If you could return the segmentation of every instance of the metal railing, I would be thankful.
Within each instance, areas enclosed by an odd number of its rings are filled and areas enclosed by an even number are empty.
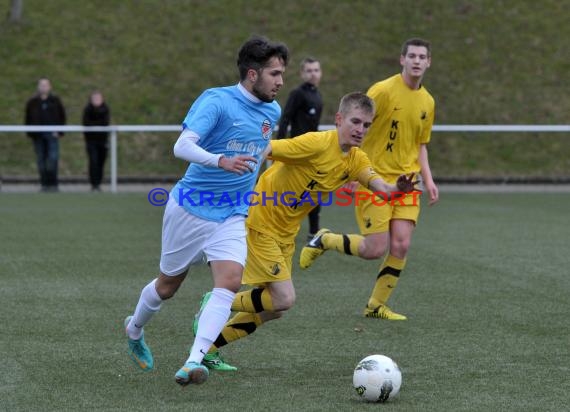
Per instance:
[[[86,126],[73,125],[59,126],[33,126],[11,125],[0,125],[0,133],[5,132],[21,133],[32,132],[110,132],[110,190],[115,194],[118,190],[117,186],[118,174],[117,143],[118,133],[149,132],[181,132],[181,125],[136,125]],[[570,125],[434,125],[433,132],[520,132],[524,133],[533,132],[554,132],[558,133],[563,132],[570,133]],[[320,125],[319,130],[329,130],[334,128],[334,125]]]

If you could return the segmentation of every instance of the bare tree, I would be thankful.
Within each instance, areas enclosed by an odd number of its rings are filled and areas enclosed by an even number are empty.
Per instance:
[[[10,0],[11,2],[9,17],[10,22],[20,22],[22,17],[23,11],[23,0]]]

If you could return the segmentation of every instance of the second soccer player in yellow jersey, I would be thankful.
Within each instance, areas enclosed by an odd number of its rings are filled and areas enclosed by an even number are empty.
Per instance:
[[[438,189],[433,180],[428,158],[427,146],[429,142],[434,118],[434,100],[422,84],[424,74],[431,64],[431,47],[429,42],[415,38],[406,41],[402,47],[400,61],[402,72],[373,85],[367,93],[375,102],[376,113],[368,135],[361,148],[366,152],[374,167],[385,181],[393,184],[400,174],[421,173],[424,188],[428,195],[430,205],[438,201]],[[391,202],[379,207],[370,200],[356,203],[356,216],[362,236],[350,235],[358,245],[355,253],[349,253],[367,259],[376,259],[388,253],[379,268],[376,282],[364,312],[364,316],[390,320],[405,320],[406,316],[393,312],[386,304],[398,281],[406,262],[406,257],[420,209],[420,198],[415,194],[409,194],[400,202]],[[333,233],[323,228],[301,251],[300,266],[307,269],[326,249],[335,249],[343,253],[336,246],[345,235]],[[367,189],[360,186],[359,191]]]
[[[281,317],[282,313],[292,307],[295,301],[295,291],[291,277],[294,242],[302,221],[317,204],[328,203],[331,193],[353,179],[358,181],[364,188],[390,196],[394,192],[411,192],[414,188],[413,177],[408,178],[403,175],[394,179],[392,184],[388,184],[374,171],[366,154],[359,148],[372,122],[374,114],[374,101],[364,94],[356,92],[344,96],[335,118],[336,130],[321,132],[310,132],[294,139],[272,140],[267,152],[275,163],[262,174],[256,186],[246,222],[248,254],[242,282],[254,288],[236,294],[232,309],[238,313],[229,320],[208,354],[204,359],[204,364],[212,369],[223,370],[236,370],[221,359],[218,348],[252,333],[264,322]],[[353,242],[354,235],[347,235],[338,247],[357,253],[358,242]],[[206,293],[202,303],[202,307],[209,297]]]

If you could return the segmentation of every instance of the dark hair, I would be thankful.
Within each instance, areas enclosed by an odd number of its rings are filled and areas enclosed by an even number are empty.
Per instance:
[[[303,67],[307,64],[314,63],[320,63],[319,60],[318,60],[313,57],[309,57],[311,56],[305,58],[301,61],[300,66],[301,70],[305,68]]]
[[[239,71],[241,80],[244,80],[247,76],[248,70],[252,69],[258,71],[265,67],[270,59],[273,57],[277,57],[281,59],[286,67],[289,57],[289,52],[285,44],[281,43],[273,42],[263,37],[256,36],[251,38],[243,44],[239,50],[237,64]]]
[[[406,56],[408,49],[409,46],[415,46],[424,47],[427,49],[427,53],[428,57],[431,56],[431,45],[429,41],[419,38],[412,38],[407,40],[406,40],[402,46],[401,53],[402,56]]]
[[[360,92],[353,92],[343,96],[340,102],[339,111],[344,117],[351,109],[358,108],[362,110],[371,114],[375,114],[375,108],[374,101],[368,96],[364,93]]]

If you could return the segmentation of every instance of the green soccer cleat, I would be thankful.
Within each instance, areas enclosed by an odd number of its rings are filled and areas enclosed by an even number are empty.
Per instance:
[[[205,366],[209,369],[212,370],[227,372],[225,371],[237,371],[237,367],[235,367],[225,362],[218,351],[206,354],[201,364]],[[211,296],[211,292],[206,292],[202,297],[200,304],[200,308],[199,312],[195,315],[193,323],[193,333],[195,337],[197,333],[199,319],[204,308]]]
[[[330,233],[330,230],[323,228],[317,232],[311,240],[305,245],[301,251],[300,258],[300,266],[303,270],[311,266],[317,258],[321,256],[325,251],[325,250],[322,244],[322,236],[327,233]]]
[[[195,362],[186,362],[182,368],[177,371],[175,375],[175,379],[177,383],[183,386],[190,384],[201,384],[205,382],[208,378],[209,374],[208,368],[202,365]]]
[[[129,338],[127,333],[128,343],[128,353],[130,357],[137,366],[141,369],[146,372],[151,371],[154,367],[154,362],[152,353],[150,349],[146,344],[144,340],[144,330],[140,339],[136,340]],[[132,317],[133,316],[127,316],[124,322],[125,330]]]
[[[195,314],[193,324],[193,331],[194,337],[196,337],[198,328],[199,319],[205,306],[209,300],[212,294],[212,292],[206,292],[202,297],[200,303],[200,307],[199,311]]]
[[[227,363],[223,359],[218,351],[206,354],[203,359],[202,364],[211,370],[214,370],[222,372],[226,372],[237,371],[238,368]]]

